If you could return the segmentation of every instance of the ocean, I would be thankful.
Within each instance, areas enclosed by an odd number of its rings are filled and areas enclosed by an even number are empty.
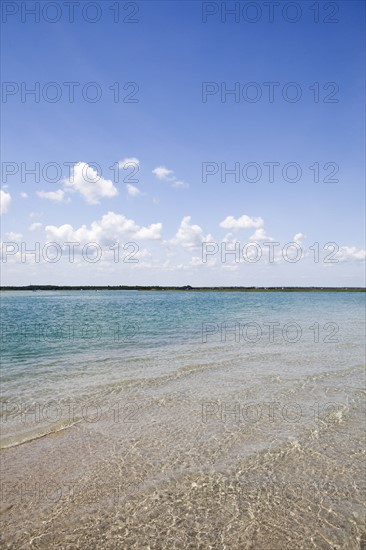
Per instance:
[[[268,292],[60,291],[2,292],[1,301],[2,355],[1,388],[2,543],[4,548],[249,549],[366,549],[365,508],[365,292]]]

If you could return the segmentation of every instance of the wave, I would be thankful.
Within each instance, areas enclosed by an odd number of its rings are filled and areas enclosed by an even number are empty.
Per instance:
[[[52,426],[49,426],[42,431],[38,431],[36,434],[34,431],[19,435],[15,436],[10,436],[1,441],[0,442],[0,450],[4,450],[22,445],[45,437],[68,429],[80,423],[83,419],[79,419],[71,424],[64,424],[56,423]]]

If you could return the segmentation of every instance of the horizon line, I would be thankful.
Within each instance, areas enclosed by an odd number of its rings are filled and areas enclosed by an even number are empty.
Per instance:
[[[82,284],[78,285],[72,285],[32,284],[30,285],[8,285],[0,286],[0,291],[9,291],[13,290],[18,291],[34,290],[38,291],[57,290],[136,290],[148,291],[153,290],[167,291],[171,290],[190,291],[207,291],[211,290],[226,291],[318,291],[353,291],[366,292],[366,287],[361,287],[335,286],[331,287],[325,286],[293,286],[289,285],[285,286],[236,286],[198,286],[194,287],[190,285],[183,285],[179,286],[175,285],[86,285]]]

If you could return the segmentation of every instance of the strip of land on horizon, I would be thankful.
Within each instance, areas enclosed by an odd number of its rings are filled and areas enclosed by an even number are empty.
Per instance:
[[[0,291],[64,291],[97,290],[111,290],[156,291],[194,291],[234,292],[365,292],[366,288],[358,287],[294,287],[290,286],[278,287],[222,287],[218,286],[208,287],[193,287],[189,285],[183,286],[130,286],[122,285],[118,286],[114,285],[107,286],[103,285],[99,286],[73,285],[74,286],[59,285],[29,285],[25,286],[4,286],[0,287]]]

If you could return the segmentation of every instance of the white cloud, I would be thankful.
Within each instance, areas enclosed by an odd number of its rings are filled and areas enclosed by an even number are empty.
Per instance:
[[[37,212],[31,211],[33,212],[30,212],[29,216],[31,219],[36,218],[42,217],[43,213],[44,212]]]
[[[12,198],[11,197],[10,193],[7,192],[1,189],[0,192],[0,212],[1,214],[5,214],[8,210],[10,206]]]
[[[213,241],[213,237],[210,235],[205,236],[202,229],[199,225],[191,224],[191,216],[185,216],[182,220],[177,232],[174,238],[170,242],[173,244],[179,244],[186,248],[191,249],[197,248],[201,246],[203,241]]]
[[[60,226],[48,225],[45,227],[46,235],[48,240],[53,240],[59,242],[68,242],[66,241],[75,242],[80,242],[79,235],[85,230],[86,232],[86,225],[82,226],[79,230],[74,230],[73,226],[69,224],[64,224]],[[88,239],[84,237],[83,241],[87,241]]]
[[[223,237],[222,242],[234,243],[232,242],[234,242],[233,237],[234,237],[233,233],[228,233]]]
[[[24,236],[21,233],[9,232],[5,234],[7,238],[11,241],[15,241],[19,240]]]
[[[173,178],[174,180],[174,176],[171,176],[175,173],[173,171],[163,166],[158,166],[160,167],[155,168],[152,172],[158,179],[168,181],[172,181]]]
[[[227,216],[219,225],[223,228],[231,230],[251,228],[259,228],[263,226],[264,222],[262,218],[258,217],[251,217],[247,215],[242,215],[241,217],[236,219],[232,216]]]
[[[264,228],[258,228],[254,233],[254,234],[249,237],[249,240],[252,241],[256,242],[259,241],[273,241],[274,239],[268,236],[266,233]]]
[[[71,191],[78,191],[88,204],[99,204],[99,199],[105,197],[109,198],[118,195],[118,191],[111,180],[107,180],[98,175],[97,171],[91,166],[84,162],[79,162],[72,167],[70,177],[64,180],[64,185]]]
[[[366,258],[366,250],[360,249],[359,250],[354,246],[348,247],[350,246],[344,246],[340,247],[339,252],[341,256],[341,258],[340,259],[337,253],[337,258],[341,260],[339,261],[353,260],[351,259],[358,260],[365,260]]]
[[[43,191],[38,191],[36,192],[37,196],[43,199],[47,199],[52,201],[55,202],[70,202],[70,199],[65,199],[65,193],[66,192],[61,189],[57,189],[59,190],[47,192]]]
[[[296,233],[293,238],[293,242],[295,242],[299,244],[302,244],[302,240],[307,237],[302,233],[301,232],[297,233]]]
[[[31,224],[28,229],[30,231],[35,231],[39,229],[41,229],[42,225],[43,224],[39,222],[35,222]]]
[[[28,198],[28,194],[25,192],[21,192],[20,195],[22,198]]]
[[[172,185],[176,188],[188,188],[189,186],[186,182],[182,181],[175,180]]]
[[[157,224],[152,224],[147,227],[142,227],[136,232],[135,237],[138,239],[150,239],[154,240],[162,238],[161,237],[162,223],[155,223]]]
[[[99,220],[92,222],[89,228],[85,225],[75,229],[69,224],[65,224],[58,227],[51,225],[45,227],[47,239],[62,242],[78,242],[82,243],[91,242],[96,242],[99,244],[111,244],[122,239],[128,238],[129,239],[154,240],[161,239],[162,223],[156,223],[145,227],[137,225],[134,220],[129,219],[122,215],[110,211]]]
[[[126,186],[128,194],[133,197],[134,197],[138,196],[142,194],[140,190],[136,187],[131,184],[127,184]]]
[[[119,161],[118,165],[119,169],[129,168],[132,166],[130,165],[136,166],[138,167],[140,163],[139,159],[135,157],[129,157]]]
[[[171,183],[173,187],[178,188],[188,188],[189,184],[181,180],[177,180],[179,179],[174,175],[174,171],[167,168],[163,166],[160,166],[156,168],[151,172],[160,180],[167,181]]]

